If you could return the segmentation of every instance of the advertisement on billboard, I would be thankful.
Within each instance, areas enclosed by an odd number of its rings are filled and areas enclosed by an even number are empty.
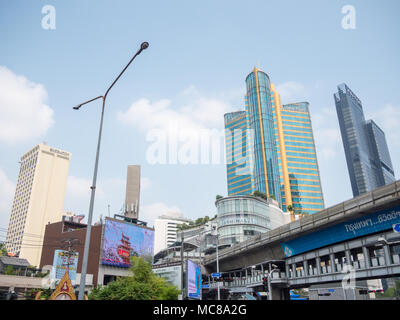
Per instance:
[[[149,261],[152,259],[154,243],[154,230],[142,227],[129,223],[110,219],[106,219],[104,228],[102,260],[102,264],[120,267],[129,268],[131,265],[130,258],[133,256],[138,256],[144,258]]]
[[[63,250],[55,250],[54,254],[53,263],[53,267],[51,275],[52,279],[58,280],[62,279],[66,271],[67,267],[69,267],[69,278],[74,285],[76,278],[77,267],[78,263],[78,253],[70,256],[68,262],[68,252]]]
[[[201,297],[201,267],[190,260],[187,260],[187,295],[189,298],[196,299],[200,299]]]
[[[159,266],[153,266],[153,270],[152,268],[153,273],[165,279],[166,281],[175,286],[180,290],[181,290],[181,280],[182,282],[181,273],[181,267],[180,263],[178,263],[180,264],[157,267]]]

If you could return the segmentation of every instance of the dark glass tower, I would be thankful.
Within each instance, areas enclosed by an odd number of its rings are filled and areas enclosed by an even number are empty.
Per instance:
[[[342,84],[338,86],[338,92],[334,94],[334,97],[347,164],[353,193],[354,197],[373,190],[395,180],[393,169],[384,133],[372,120],[365,121],[361,100],[350,90],[346,84]]]

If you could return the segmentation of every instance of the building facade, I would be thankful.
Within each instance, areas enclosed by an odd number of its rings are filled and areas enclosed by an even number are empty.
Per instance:
[[[251,131],[249,127],[249,119],[246,111],[241,111],[224,114],[225,128],[225,140],[226,150],[227,172],[228,196],[252,194],[254,191],[253,163],[252,158],[252,138]]]
[[[154,243],[154,254],[156,254],[160,251],[168,247],[177,241],[177,226],[184,223],[188,224],[191,220],[183,218],[183,215],[177,213],[175,214],[170,213],[165,215],[160,216],[155,220],[154,225],[155,234]]]
[[[274,133],[274,124],[272,98],[271,100],[270,80],[267,74],[256,68],[246,77],[247,99],[247,107],[250,127],[254,132],[254,140],[253,144],[254,156],[254,189],[264,193],[269,197],[274,197],[281,204],[280,181],[277,156],[276,143]]]
[[[279,206],[278,202],[272,199],[265,200],[257,197],[249,196],[233,196],[222,198],[216,201],[216,205],[218,213],[217,218],[219,241],[219,245],[233,245],[247,240],[260,234],[276,228],[286,223],[285,215]]]
[[[313,214],[324,208],[324,200],[322,190],[308,101],[282,105],[280,96],[266,73],[254,67],[252,72],[246,78],[247,93],[245,97],[245,111],[225,114],[227,160],[231,159],[233,154],[232,150],[240,150],[242,157],[235,156],[239,159],[245,159],[249,165],[251,175],[245,176],[242,172],[233,170],[241,166],[236,163],[227,163],[228,189],[228,196],[252,194],[256,190],[264,193],[270,198],[276,199],[283,210],[288,212],[288,208],[293,208],[292,221],[295,214]],[[232,133],[236,128],[241,129],[248,128],[247,133],[242,139],[236,139],[232,142]]]
[[[71,154],[67,152],[43,144],[39,144],[21,157],[19,174],[7,233],[6,244],[7,250],[15,255],[28,260],[31,265],[38,266],[40,262],[44,232],[46,224],[56,222],[61,220],[63,212],[69,164]]]
[[[277,141],[278,159],[280,176],[282,199],[282,209],[286,212],[289,205],[292,205],[295,214],[314,214],[324,208],[324,201],[321,184],[317,157],[308,102],[304,102],[289,104],[281,106],[280,101],[276,100],[275,106],[276,110],[275,117],[275,136]]]
[[[338,92],[334,94],[335,103],[345,154],[353,195],[355,197],[359,195],[373,190],[388,183],[395,181],[394,173],[384,133],[373,120],[365,121],[361,100],[354,94],[346,84],[340,84],[338,87]]]
[[[125,216],[134,219],[138,219],[139,215],[140,191],[140,165],[129,165],[127,169],[126,193],[125,202]]]

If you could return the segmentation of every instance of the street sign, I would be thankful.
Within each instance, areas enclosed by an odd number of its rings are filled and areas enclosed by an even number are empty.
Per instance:
[[[214,278],[218,278],[221,277],[221,273],[212,273],[212,275],[210,275]]]
[[[204,284],[203,286],[202,284],[202,288],[209,288],[209,285],[208,284]]]
[[[396,224],[394,224],[393,227],[394,232],[399,233],[400,233],[400,223]]]

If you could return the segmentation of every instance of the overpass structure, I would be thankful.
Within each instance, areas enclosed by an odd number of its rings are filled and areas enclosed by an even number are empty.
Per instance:
[[[361,280],[400,276],[400,245],[398,240],[400,233],[394,232],[393,225],[400,223],[400,180],[321,211],[268,232],[219,252],[219,268],[224,281],[221,287],[229,288],[233,291],[257,291],[265,284],[265,278],[273,268],[279,269],[271,274],[272,294],[276,299],[287,298],[289,289],[327,283],[335,283],[354,276],[356,280]],[[204,267],[210,273],[216,271],[216,256],[212,255],[204,259]],[[210,279],[210,288],[216,287],[216,283]]]

